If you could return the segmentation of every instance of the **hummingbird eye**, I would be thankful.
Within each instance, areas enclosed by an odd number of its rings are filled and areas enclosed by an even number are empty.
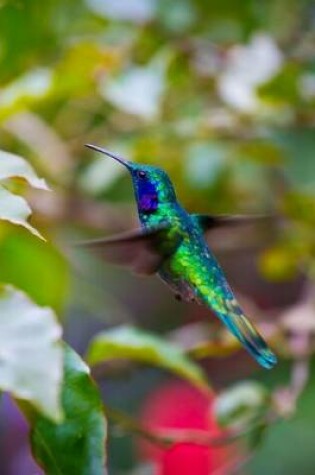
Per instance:
[[[137,176],[142,179],[146,178],[146,172],[142,170],[140,170],[137,172]]]

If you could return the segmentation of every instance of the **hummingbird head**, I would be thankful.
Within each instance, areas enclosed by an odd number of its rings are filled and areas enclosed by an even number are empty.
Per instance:
[[[172,182],[164,170],[154,166],[139,164],[128,161],[125,159],[102,148],[88,144],[86,146],[90,148],[106,155],[114,159],[126,167],[130,173],[132,178],[135,195],[138,207],[140,213],[154,213],[158,208],[159,204],[175,202],[176,200],[176,196]]]

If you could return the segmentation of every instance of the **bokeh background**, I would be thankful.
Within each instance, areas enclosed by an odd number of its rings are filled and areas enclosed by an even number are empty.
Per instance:
[[[226,463],[232,457],[230,448],[220,454],[212,449],[184,447],[172,462],[145,449],[137,437],[112,428],[109,440],[109,473],[113,475],[187,473],[225,473],[314,475],[315,469],[315,368],[312,364],[315,328],[313,280],[315,272],[315,132],[315,6],[312,0],[211,0],[1,0],[0,7],[0,148],[23,156],[48,180],[53,192],[30,194],[36,225],[48,240],[48,244],[38,242],[28,232],[0,224],[0,277],[5,282],[9,282],[28,292],[37,303],[54,307],[63,323],[66,338],[82,355],[95,332],[122,324],[133,324],[165,336],[189,349],[207,371],[217,393],[242,380],[258,381],[269,387],[286,417],[267,428],[253,451],[237,446],[231,452],[245,455],[241,467]],[[98,144],[134,160],[164,167],[175,183],[179,199],[189,211],[208,213],[266,214],[272,217],[261,224],[212,235],[211,244],[246,310],[253,316],[281,359],[279,366],[271,372],[262,371],[229,339],[209,313],[197,306],[176,302],[167,288],[155,278],[142,279],[100,262],[96,257],[72,249],[71,241],[123,231],[138,225],[130,179],[125,168],[84,148],[85,143]],[[178,427],[214,428],[202,399],[158,369],[115,365],[95,375],[107,404],[148,421],[173,420],[172,408],[182,401],[183,415]],[[29,475],[40,472],[32,463],[27,446],[25,426],[11,401],[4,397],[0,411],[0,466],[2,475]],[[211,457],[223,464],[214,464],[188,465]]]

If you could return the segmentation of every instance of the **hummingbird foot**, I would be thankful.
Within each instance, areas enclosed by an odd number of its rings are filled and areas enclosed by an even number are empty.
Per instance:
[[[184,301],[190,303],[200,303],[196,297],[197,296],[191,295],[187,296],[187,295],[184,296],[179,293],[175,293],[174,296],[176,300],[182,302]]]

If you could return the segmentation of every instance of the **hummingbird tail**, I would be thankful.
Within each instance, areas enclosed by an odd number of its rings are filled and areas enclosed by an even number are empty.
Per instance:
[[[271,369],[277,362],[277,357],[271,350],[258,332],[245,316],[243,313],[233,313],[228,315],[220,314],[220,317],[224,323],[234,335],[257,361],[260,365],[267,369]]]

